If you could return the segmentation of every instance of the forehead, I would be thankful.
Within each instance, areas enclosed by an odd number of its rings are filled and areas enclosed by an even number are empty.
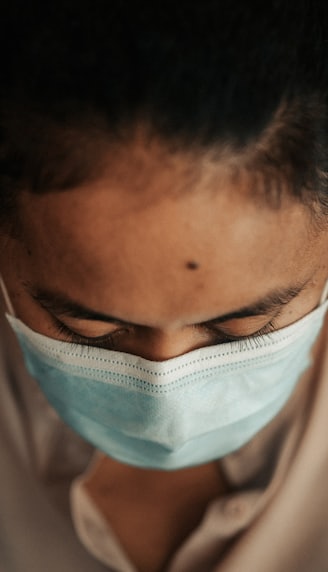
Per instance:
[[[212,316],[214,307],[218,314],[246,305],[260,295],[290,282],[291,274],[297,283],[307,280],[316,263],[317,243],[311,232],[308,211],[298,203],[285,201],[280,209],[273,209],[253,197],[251,181],[246,178],[233,181],[226,166],[203,157],[193,158],[185,154],[168,154],[156,148],[135,145],[112,154],[105,172],[98,180],[73,190],[36,196],[27,192],[21,195],[20,211],[24,240],[21,244],[21,267],[26,279],[45,287],[52,287],[100,311],[110,313],[137,323],[146,323],[157,316],[162,323],[185,318],[200,321]]]

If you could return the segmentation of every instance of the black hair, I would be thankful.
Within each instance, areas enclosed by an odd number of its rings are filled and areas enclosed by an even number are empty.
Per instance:
[[[13,206],[16,193],[23,187],[38,193],[71,188],[95,174],[97,141],[108,142],[123,141],[138,123],[146,123],[156,135],[183,148],[206,149],[226,147],[238,158],[241,167],[264,173],[267,179],[287,181],[288,191],[305,202],[319,204],[328,211],[328,143],[327,120],[328,56],[328,8],[326,0],[270,0],[264,1],[228,0],[105,0],[41,2],[19,2],[13,0],[1,9],[0,34],[0,217],[8,216],[8,209]]]

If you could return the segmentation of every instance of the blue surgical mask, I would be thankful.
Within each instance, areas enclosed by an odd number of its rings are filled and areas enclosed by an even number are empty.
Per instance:
[[[109,456],[130,465],[170,470],[201,464],[224,456],[240,448],[274,418],[286,403],[301,375],[311,363],[310,352],[322,326],[328,302],[324,302],[316,309],[292,325],[260,337],[199,349],[173,359],[161,362],[154,362],[129,354],[68,343],[52,339],[33,331],[12,315],[7,317],[19,340],[28,370],[37,381],[49,401],[65,422],[84,438]]]

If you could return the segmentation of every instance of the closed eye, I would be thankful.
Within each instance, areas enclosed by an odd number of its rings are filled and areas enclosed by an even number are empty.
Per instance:
[[[55,320],[54,325],[57,333],[64,341],[75,344],[89,346],[98,347],[111,350],[115,349],[115,342],[114,340],[115,336],[125,333],[127,330],[123,328],[110,333],[105,334],[100,336],[93,337],[87,336],[82,335],[75,332],[69,328],[64,324],[58,320]]]
[[[218,326],[212,325],[205,327],[210,331],[217,335],[219,339],[222,339],[222,343],[236,341],[248,338],[253,338],[265,335],[272,332],[277,329],[276,321],[282,311],[277,311],[275,315],[270,318],[270,320],[260,327],[253,329],[250,320],[234,320],[233,323],[225,324],[220,323]],[[255,327],[258,323],[258,317],[254,325]]]
[[[117,338],[124,334],[128,334],[129,332],[128,328],[121,328],[109,333],[104,334],[104,335],[91,337],[82,335],[72,330],[56,318],[54,325],[58,334],[64,341],[75,344],[101,348],[111,350],[115,350],[117,343]],[[276,329],[274,319],[273,319],[264,326],[251,334],[243,335],[234,335],[225,333],[217,328],[211,327],[207,328],[213,336],[213,345],[235,342],[237,341],[241,344],[248,343],[252,340],[264,335],[272,332]]]

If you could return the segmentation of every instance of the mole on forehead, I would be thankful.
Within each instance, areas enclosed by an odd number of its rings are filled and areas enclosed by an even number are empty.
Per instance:
[[[187,261],[185,265],[187,269],[191,270],[195,270],[199,268],[199,263],[195,261],[191,260],[189,261]]]

